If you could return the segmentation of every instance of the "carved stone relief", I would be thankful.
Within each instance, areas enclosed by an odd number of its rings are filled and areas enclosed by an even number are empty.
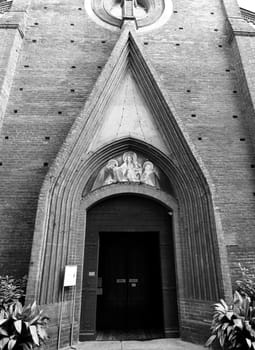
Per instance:
[[[132,151],[127,151],[122,156],[112,159],[110,159],[107,163],[99,172],[98,176],[97,176],[92,189],[95,189],[100,187],[118,183],[135,183],[148,185],[153,187],[160,188],[161,176],[159,169],[150,161]]]

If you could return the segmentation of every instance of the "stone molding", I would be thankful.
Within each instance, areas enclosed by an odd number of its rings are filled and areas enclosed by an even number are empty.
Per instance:
[[[13,30],[18,30],[19,33],[22,39],[24,38],[25,31],[27,19],[27,12],[24,10],[17,11],[13,11],[14,9],[10,10],[12,11],[7,12],[1,17],[0,18],[0,29],[4,29],[8,30],[9,29]]]
[[[12,1],[4,0],[5,1],[0,1],[0,14],[10,11],[12,5]]]
[[[230,17],[228,18],[229,28],[230,26],[229,35],[229,40],[228,38],[229,43],[231,43],[235,37],[241,36],[246,37],[254,37],[255,35],[255,28],[252,28],[252,27],[244,18],[240,17],[238,18],[234,17]]]
[[[255,28],[252,27],[243,16],[243,11],[239,6],[236,0],[232,1],[233,0],[222,0],[224,10],[225,10],[226,17],[228,30],[229,40],[230,44],[232,42],[235,36],[255,36]]]
[[[116,184],[109,187],[105,187],[97,189],[93,191],[82,197],[81,202],[81,210],[85,211],[89,209],[98,202],[109,197],[118,195],[131,193],[154,199],[159,202],[170,210],[173,210],[178,216],[178,204],[175,198],[171,195],[163,191],[145,185],[127,184]]]
[[[19,33],[22,39],[24,38],[24,34],[22,30],[21,29],[20,24],[3,23],[0,23],[0,29],[13,29],[18,30]]]
[[[248,23],[253,23],[251,24],[255,25],[255,13],[246,9],[242,8],[240,8],[241,13],[243,17]]]

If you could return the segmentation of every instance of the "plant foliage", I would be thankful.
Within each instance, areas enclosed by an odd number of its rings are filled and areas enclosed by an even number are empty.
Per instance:
[[[24,307],[23,307],[21,303],[17,301],[1,309],[0,314],[0,350],[31,350],[35,347],[39,347],[47,338],[46,328],[48,323],[48,317],[42,315],[42,309],[41,311],[35,302]]]
[[[237,289],[241,294],[245,294],[249,296],[253,302],[254,299],[255,301],[255,275],[251,273],[248,269],[244,267],[239,263],[239,267],[241,272],[241,277],[240,279],[236,281]]]
[[[20,279],[15,279],[14,277],[10,276],[6,275],[8,276],[0,276],[0,310],[13,303],[13,302],[20,301],[22,302],[24,298],[25,294],[25,290],[27,279],[26,275]]]
[[[225,301],[221,299],[219,303],[214,304],[214,311],[211,329],[212,334],[205,345],[206,347],[210,347],[216,341],[218,341],[222,349],[228,350],[233,349],[249,350],[250,349],[255,350],[255,309],[251,305],[251,300],[249,296],[245,295],[242,296],[238,291],[235,291],[231,305],[227,305]]]

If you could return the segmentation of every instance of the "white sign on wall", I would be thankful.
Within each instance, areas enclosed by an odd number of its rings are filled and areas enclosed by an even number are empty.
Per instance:
[[[67,265],[65,266],[64,281],[64,287],[74,286],[76,285],[77,269],[77,265]]]

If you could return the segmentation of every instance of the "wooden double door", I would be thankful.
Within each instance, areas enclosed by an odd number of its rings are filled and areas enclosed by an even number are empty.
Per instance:
[[[99,264],[98,279],[100,291],[97,303],[97,330],[121,330],[122,332],[130,332],[140,330],[146,330],[162,329],[163,323],[161,281],[159,251],[159,240],[158,233],[146,232],[136,232],[130,233],[120,232],[108,233],[100,233],[100,243]]]
[[[178,336],[178,314],[176,290],[175,260],[174,253],[172,216],[168,215],[169,210],[154,200],[130,194],[109,198],[99,203],[90,209],[87,214],[87,219],[83,274],[80,328],[80,340],[97,339],[98,332],[111,329],[124,331],[144,329],[161,329],[165,337]]]

